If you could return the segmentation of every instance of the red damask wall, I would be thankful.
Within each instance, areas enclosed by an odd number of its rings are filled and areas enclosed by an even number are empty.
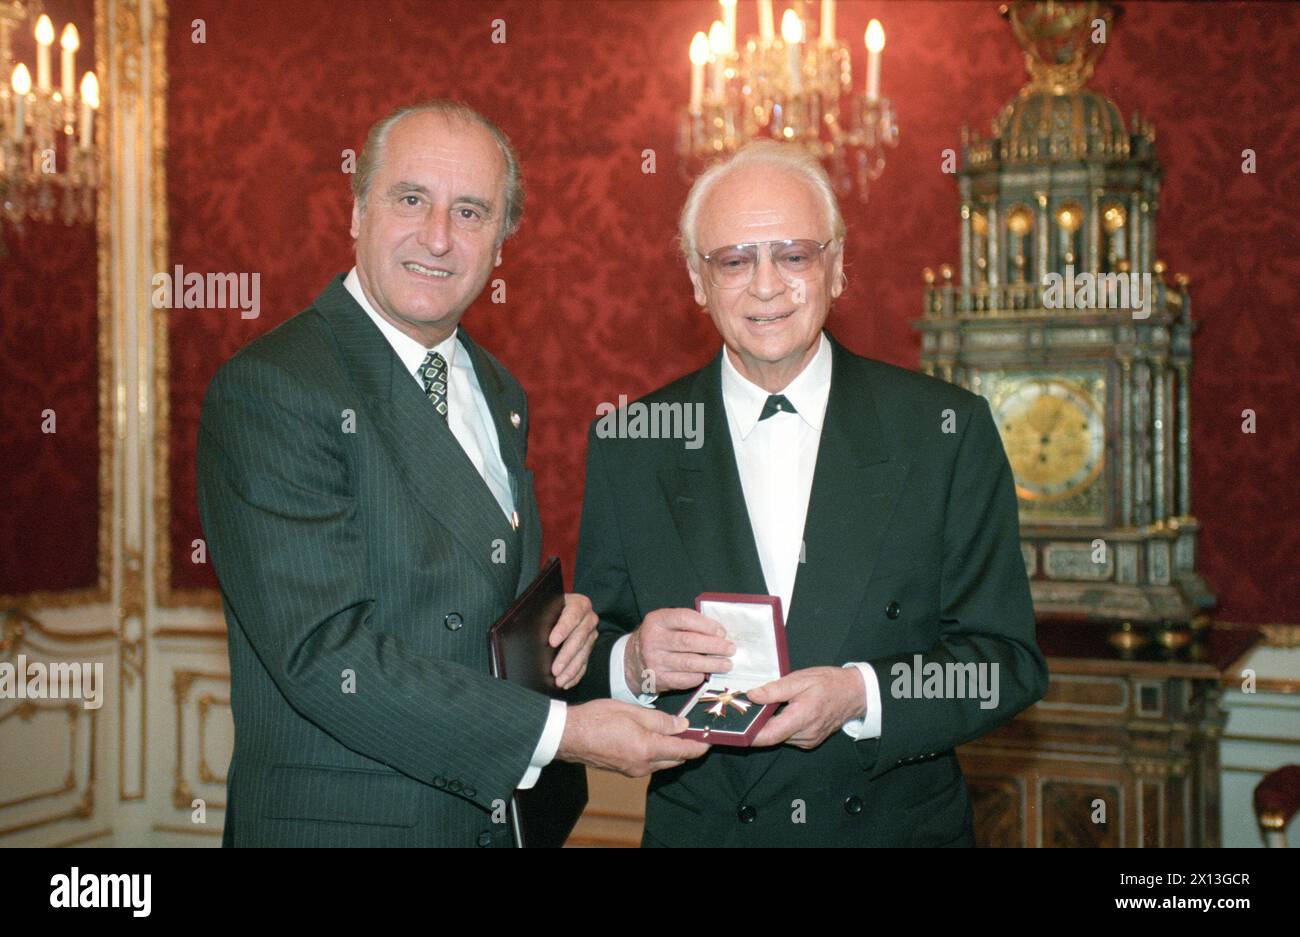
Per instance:
[[[26,594],[37,591],[83,589],[97,585],[99,532],[99,388],[96,239],[95,224],[71,226],[29,221],[17,226],[6,220],[0,233],[0,575],[0,595]],[[67,21],[77,24],[81,46],[76,58],[77,80],[92,64],[95,43],[93,0],[47,0],[44,7],[60,33]],[[14,36],[13,55],[35,72],[35,37],[23,31]],[[52,56],[52,79],[57,88],[62,77],[57,44]],[[45,411],[53,411],[53,432],[46,432]]]
[[[525,221],[498,271],[509,286],[505,305],[481,301],[465,316],[469,332],[499,355],[529,391],[533,416],[530,461],[536,471],[548,549],[572,564],[582,492],[586,429],[598,402],[639,395],[707,361],[719,344],[707,317],[696,308],[673,246],[676,214],[686,192],[674,158],[675,111],[688,95],[688,41],[716,15],[711,2],[430,2],[423,0],[300,3],[173,0],[168,48],[168,202],[172,263],[197,272],[261,272],[263,313],[245,321],[234,311],[178,311],[170,314],[173,586],[211,586],[210,570],[189,564],[189,543],[201,534],[194,499],[194,440],[202,394],[217,366],[240,346],[304,307],[332,275],[351,266],[344,148],[359,148],[368,124],[399,104],[430,96],[458,96],[500,122],[521,152],[528,191]],[[1262,3],[1129,3],[1094,80],[1129,116],[1135,108],[1155,123],[1166,176],[1159,210],[1158,255],[1192,278],[1195,315],[1201,320],[1194,378],[1194,510],[1204,523],[1201,567],[1222,597],[1221,618],[1238,621],[1295,621],[1300,586],[1295,467],[1300,460],[1297,298],[1297,175],[1300,146],[1300,8]],[[841,31],[859,37],[873,15],[888,32],[882,84],[897,105],[902,139],[866,207],[847,203],[849,288],[831,315],[834,334],[858,352],[915,368],[922,267],[957,259],[957,197],[953,178],[940,172],[941,150],[956,146],[962,122],[983,128],[1024,81],[1021,55],[995,3],[845,2],[838,13]],[[1240,172],[1245,147],[1258,152],[1258,174]],[[1258,433],[1240,432],[1245,407],[1258,411]],[[741,31],[755,29],[752,3],[741,3]],[[646,147],[657,153],[658,173],[640,171]],[[489,41],[495,18],[506,22],[506,43]],[[191,41],[198,18],[206,28],[206,44]]]

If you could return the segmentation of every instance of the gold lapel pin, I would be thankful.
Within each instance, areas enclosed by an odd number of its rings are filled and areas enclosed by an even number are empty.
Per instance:
[[[521,416],[516,412],[511,410],[510,416],[510,420],[513,427],[517,429],[521,426]]]

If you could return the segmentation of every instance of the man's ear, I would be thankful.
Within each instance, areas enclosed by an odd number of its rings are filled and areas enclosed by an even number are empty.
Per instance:
[[[354,200],[351,219],[350,235],[354,240],[358,238],[360,233],[360,225],[361,211],[355,199]]]
[[[833,278],[833,282],[831,288],[831,298],[834,299],[839,297],[842,293],[846,282],[843,273],[844,244],[841,242],[835,253],[835,257],[832,267],[831,273]]]
[[[702,307],[707,307],[707,295],[704,288],[704,284],[700,274],[694,269],[688,266],[688,272],[694,291],[694,297],[697,304]]]
[[[496,249],[496,255],[494,263],[494,267],[501,265],[502,261],[502,251],[501,246],[499,243]]]

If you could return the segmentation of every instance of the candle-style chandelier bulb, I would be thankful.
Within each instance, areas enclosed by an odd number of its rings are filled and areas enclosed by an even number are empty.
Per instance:
[[[19,63],[14,70],[11,81],[12,87],[16,95],[25,96],[29,94],[32,86],[30,73],[25,64]]]
[[[882,25],[878,19],[871,19],[865,32],[865,45],[870,52],[881,52],[885,46],[885,33]]]
[[[798,16],[793,9],[787,9],[783,15],[781,25],[781,32],[783,40],[788,44],[801,42],[803,35],[802,23]]]

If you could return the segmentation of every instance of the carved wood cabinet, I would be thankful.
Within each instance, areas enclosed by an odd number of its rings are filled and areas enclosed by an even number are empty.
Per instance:
[[[1045,698],[1001,728],[957,750],[971,795],[978,846],[1129,847],[1174,846],[1213,847],[1220,845],[1219,741],[1225,716],[1220,706],[1220,678],[1256,638],[1254,632],[1215,629],[1176,653],[1153,647],[1125,653],[1110,648],[1104,629],[1083,623],[1039,622],[1039,643],[1048,660],[1052,680]]]

